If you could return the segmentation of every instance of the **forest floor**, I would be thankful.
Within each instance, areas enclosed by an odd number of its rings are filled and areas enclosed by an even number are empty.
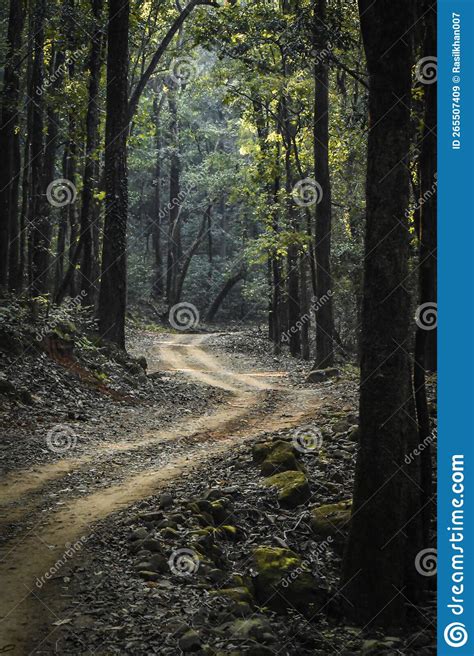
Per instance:
[[[317,384],[304,383],[310,365],[284,356],[272,357],[265,336],[254,329],[231,333],[167,334],[148,331],[134,332],[128,347],[131,354],[148,358],[147,376],[136,370],[123,391],[118,374],[108,371],[107,383],[91,392],[88,378],[54,364],[63,396],[51,381],[42,382],[26,404],[16,398],[2,405],[1,423],[6,431],[1,443],[0,460],[5,473],[0,488],[1,561],[0,654],[157,654],[264,655],[434,654],[434,600],[413,612],[413,624],[405,636],[389,637],[344,625],[337,588],[348,503],[352,490],[357,428],[357,378],[355,369],[344,368],[342,377]],[[290,473],[290,483],[302,497],[284,504],[262,474],[261,449],[271,456],[278,447]],[[315,509],[337,503],[318,525]]]

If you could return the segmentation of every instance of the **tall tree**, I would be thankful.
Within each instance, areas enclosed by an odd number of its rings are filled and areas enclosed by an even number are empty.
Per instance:
[[[409,182],[406,164],[409,151],[412,50],[408,36],[412,23],[412,3],[408,0],[394,3],[390,0],[359,0],[360,18],[369,74],[369,120],[366,208],[365,269],[361,345],[360,436],[350,533],[343,565],[343,595],[349,601],[348,612],[357,621],[365,625],[371,623],[393,628],[403,624],[407,598],[413,592],[414,556],[421,547],[421,522],[418,487],[419,475],[416,466],[405,473],[404,457],[418,444],[410,371],[409,344],[411,318],[410,299],[403,283],[408,273],[409,235],[406,213],[409,195]]]
[[[316,298],[324,298],[332,287],[331,260],[332,221],[331,188],[329,165],[329,89],[327,5],[326,0],[316,0],[314,8],[314,27],[313,40],[316,59],[314,68],[315,88],[314,124],[313,130],[315,179],[322,191],[318,196],[316,207],[315,242],[314,250],[316,263]],[[319,308],[316,317],[316,368],[333,366],[334,360],[334,325],[332,299],[330,295],[327,301]]]
[[[119,0],[109,0],[108,28],[106,124],[105,153],[105,174],[106,208],[103,242],[101,283],[99,301],[99,329],[102,337],[122,347],[125,347],[125,320],[127,287],[126,282],[126,246],[128,199],[127,163],[128,109],[127,93],[128,89],[128,46],[130,5],[129,1]]]
[[[436,171],[437,153],[437,103],[436,82],[424,85],[424,120],[419,167],[420,173],[420,188],[418,232],[419,248],[419,303],[422,316],[425,311],[434,313],[437,294],[437,262],[436,258],[437,244]],[[432,487],[432,453],[430,441],[431,428],[425,382],[425,370],[436,370],[436,328],[420,321],[416,332],[414,366],[414,383],[419,433],[419,441],[425,446],[420,457],[421,461],[422,503],[424,518],[424,541],[428,543],[431,518],[433,514]],[[423,57],[432,58],[437,51],[436,36],[436,4],[427,3],[422,7],[425,27],[423,50]]]
[[[19,287],[21,283],[19,276],[19,245],[18,196],[21,159],[20,158],[19,125],[20,118],[19,111],[21,46],[25,12],[24,0],[10,0],[7,40],[8,48],[4,72],[3,89],[1,99],[0,146],[1,155],[0,160],[0,288],[5,287],[7,283],[8,267],[10,267],[10,288],[14,289]]]

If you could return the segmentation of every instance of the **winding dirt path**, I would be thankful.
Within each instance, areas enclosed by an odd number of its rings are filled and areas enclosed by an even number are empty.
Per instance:
[[[239,372],[228,358],[214,356],[205,348],[206,335],[177,335],[158,342],[152,355],[158,356],[160,370],[179,370],[193,379],[230,392],[228,399],[210,414],[183,419],[166,431],[145,431],[137,438],[125,434],[120,441],[105,442],[78,457],[62,458],[54,462],[28,470],[14,472],[0,486],[0,522],[16,521],[25,515],[33,516],[33,527],[19,532],[12,541],[8,541],[0,555],[0,652],[16,655],[35,653],[39,642],[37,638],[39,627],[48,626],[54,630],[54,621],[60,621],[48,607],[48,584],[39,585],[37,581],[44,581],[46,573],[64,558],[67,547],[94,532],[94,523],[139,500],[155,494],[176,478],[188,475],[208,458],[223,452],[236,444],[265,432],[300,425],[314,415],[319,405],[316,392],[285,387],[280,372]],[[50,485],[72,474],[79,476],[90,467],[102,468],[106,464],[99,489],[75,490],[63,503],[59,511],[41,505]],[[142,451],[160,453],[168,448],[164,459],[135,461],[134,457]],[[120,462],[110,464],[111,457],[118,453],[122,456]],[[120,473],[119,482],[114,476]]]

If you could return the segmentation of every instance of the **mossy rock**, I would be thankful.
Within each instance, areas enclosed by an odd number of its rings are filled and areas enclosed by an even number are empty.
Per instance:
[[[276,442],[274,447],[261,465],[261,472],[263,476],[271,476],[278,473],[288,471],[301,471],[302,469],[296,458],[294,450],[292,446],[285,442]]]
[[[234,602],[241,603],[246,603],[253,606],[254,602],[253,596],[249,588],[245,586],[240,586],[233,588],[225,588],[213,591],[211,591],[210,595],[215,596],[224,597]]]
[[[282,507],[291,509],[308,501],[311,495],[309,485],[305,475],[299,471],[287,471],[273,475],[265,480],[266,487],[275,487],[278,492],[278,501]]]
[[[252,448],[252,452],[253,460],[255,464],[261,464],[267,457],[271,452],[274,447],[275,449],[275,442],[261,442],[256,444]]]
[[[316,535],[325,537],[341,535],[348,527],[350,521],[352,504],[352,500],[345,500],[334,504],[330,504],[312,508],[310,524],[313,531]]]
[[[258,547],[253,553],[257,574],[255,581],[257,600],[263,605],[269,607],[277,612],[283,612],[288,608],[294,607],[303,611],[308,611],[321,601],[321,594],[317,589],[315,579],[305,568],[300,557],[294,552],[286,548]]]

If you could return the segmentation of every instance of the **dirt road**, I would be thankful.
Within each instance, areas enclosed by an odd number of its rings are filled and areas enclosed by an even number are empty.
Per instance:
[[[145,429],[139,434],[122,434],[119,439],[107,440],[94,447],[31,470],[13,472],[0,486],[0,519],[3,523],[18,522],[18,530],[13,538],[5,543],[0,562],[1,597],[0,606],[0,653],[29,654],[38,649],[39,631],[60,621],[49,607],[47,574],[62,559],[68,546],[91,533],[95,522],[128,505],[159,492],[161,488],[177,477],[189,476],[206,459],[224,451],[241,441],[253,438],[264,432],[301,425],[317,412],[318,396],[314,390],[299,390],[286,386],[281,372],[266,372],[238,369],[232,359],[213,355],[206,346],[207,335],[183,335],[157,338],[149,359],[157,363],[153,370],[180,371],[191,379],[228,391],[229,395],[209,413],[196,417],[184,417],[167,430],[152,431]],[[52,507],[46,501],[67,476],[67,487],[61,491],[60,500]],[[96,485],[80,483],[90,471],[98,472]]]

